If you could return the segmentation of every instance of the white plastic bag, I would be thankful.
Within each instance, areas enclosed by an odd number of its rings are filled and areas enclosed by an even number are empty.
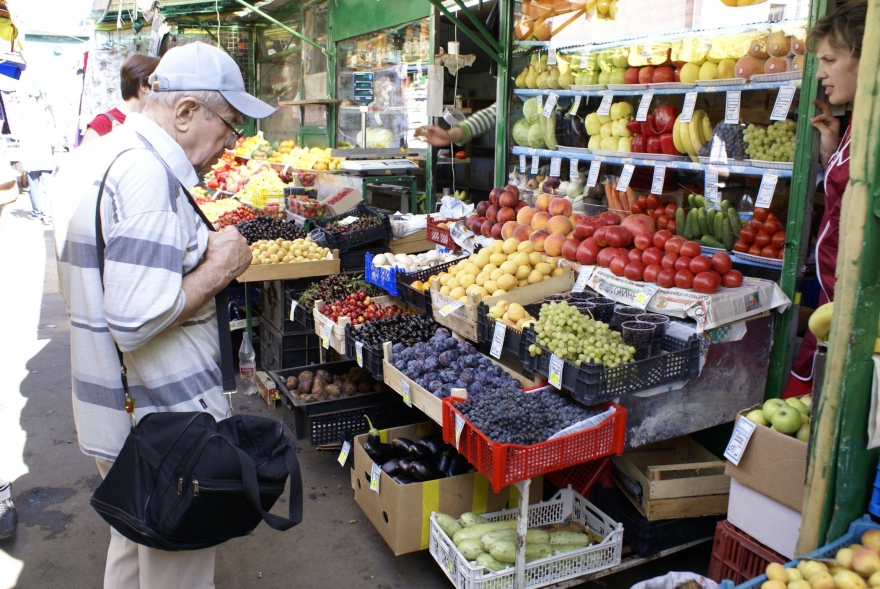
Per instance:
[[[712,580],[697,574],[688,572],[671,572],[661,577],[658,577],[632,585],[631,589],[675,589],[682,584],[690,580],[697,582],[703,589],[717,589],[718,585]]]
[[[448,219],[467,217],[474,209],[474,205],[469,205],[457,199],[454,196],[448,195],[441,198],[441,205],[439,215]]]

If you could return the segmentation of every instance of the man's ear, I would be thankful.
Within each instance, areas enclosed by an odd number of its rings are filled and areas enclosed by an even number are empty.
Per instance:
[[[177,101],[175,105],[175,126],[178,131],[185,132],[189,129],[200,106],[195,98],[189,97],[184,97]]]

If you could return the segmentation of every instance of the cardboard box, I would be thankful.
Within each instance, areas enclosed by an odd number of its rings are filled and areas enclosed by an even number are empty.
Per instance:
[[[351,472],[351,481],[357,503],[383,537],[395,556],[428,549],[430,534],[430,513],[434,511],[456,517],[465,512],[484,513],[498,511],[518,503],[518,494],[515,487],[507,487],[497,494],[492,492],[490,483],[482,474],[475,473],[426,482],[400,485],[382,471],[378,493],[370,489],[370,474],[373,463],[363,447],[368,434],[355,436],[353,448],[355,466]],[[439,427],[430,422],[380,431],[383,443],[399,436],[415,440],[425,435],[440,432]],[[530,484],[530,504],[542,500],[543,477],[536,477]]]
[[[735,479],[731,479],[730,498],[728,508],[728,521],[735,526],[761,543],[790,559],[794,558],[802,520],[800,509],[792,509],[743,484]]]
[[[274,380],[265,372],[261,371],[257,371],[256,374],[257,387],[260,395],[270,409],[275,410],[280,399]]]
[[[333,204],[328,203],[335,197],[337,193],[332,194],[322,201],[326,209],[326,217],[337,216],[350,210],[364,201],[361,191],[344,188],[339,190],[350,190],[341,200]]]
[[[726,474],[775,501],[800,513],[803,502],[807,465],[808,444],[804,442],[758,424],[751,436],[738,465],[727,462],[725,469]],[[738,413],[739,420],[751,410],[761,408],[761,405],[756,405]]]

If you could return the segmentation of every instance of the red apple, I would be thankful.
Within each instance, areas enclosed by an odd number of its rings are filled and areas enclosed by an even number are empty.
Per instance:
[[[631,152],[636,153],[647,153],[647,136],[645,135],[639,134],[634,136],[631,140]],[[638,125],[641,127],[641,123],[635,123]]]
[[[639,68],[635,67],[631,67],[626,70],[624,84],[635,84],[639,83]]]
[[[678,151],[675,146],[673,137],[671,132],[667,132],[660,135],[660,146],[662,154],[673,155],[673,156],[681,154]]]
[[[647,141],[647,153],[653,154],[657,154],[662,153],[661,142],[659,136],[650,136]],[[491,219],[491,207],[489,213]]]
[[[674,81],[674,75],[673,68],[668,65],[663,65],[655,68],[652,76],[652,83],[669,83]]]
[[[654,110],[654,117],[656,128],[659,133],[671,133],[677,117],[677,111],[672,105],[663,105]]]
[[[652,83],[653,78],[653,74],[655,69],[653,66],[645,66],[640,68],[638,76],[638,83],[645,84]]]
[[[566,239],[566,240],[562,247],[561,253],[562,257],[569,261],[576,261],[578,249],[581,243],[580,241],[574,238]]]
[[[674,70],[674,82],[679,83],[681,82],[680,77],[680,67],[676,67]]]
[[[515,207],[518,201],[517,196],[510,192],[506,190],[501,193],[498,200],[498,204],[502,207],[506,207],[511,208]]]

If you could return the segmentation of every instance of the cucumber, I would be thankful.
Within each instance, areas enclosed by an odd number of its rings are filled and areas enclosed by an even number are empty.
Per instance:
[[[587,534],[575,532],[561,531],[550,533],[550,545],[574,545],[587,546],[591,543],[591,539]]]
[[[713,234],[715,237],[720,239],[722,237],[723,223],[724,220],[727,220],[727,216],[722,212],[718,212],[718,214],[714,216],[714,230]]]
[[[504,520],[504,521],[481,524],[466,527],[454,534],[453,541],[457,546],[462,541],[468,539],[479,539],[487,533],[498,530],[508,528],[516,528],[517,524],[516,520]]]
[[[465,512],[460,516],[459,521],[463,527],[467,527],[480,524],[485,524],[490,522],[481,516],[470,512]]]
[[[729,219],[726,217],[724,217],[723,222],[723,226],[721,235],[724,246],[727,251],[732,251],[734,242],[734,238]]]
[[[476,564],[478,565],[487,568],[493,571],[499,571],[504,569],[508,567],[509,565],[505,563],[502,563],[496,560],[489,554],[485,553],[476,558]]]
[[[707,226],[709,230],[709,233],[713,235],[718,235],[715,231],[715,227],[714,220],[717,214],[716,210],[711,208],[706,210]]]
[[[721,210],[726,214],[727,212],[732,206],[729,200],[725,199],[724,199],[721,204]]]
[[[500,541],[516,541],[517,533],[515,529],[504,529],[488,533],[481,538],[481,544],[484,551],[490,551],[493,545]],[[550,539],[548,534],[545,530],[529,529],[526,535],[526,543],[549,543]]]
[[[698,210],[698,219],[700,230],[701,235],[705,236],[710,234],[706,217],[706,211],[703,207]]]
[[[472,561],[479,557],[481,555],[485,553],[482,547],[479,539],[472,538],[464,540],[457,545],[458,549],[467,560]]]
[[[515,562],[516,544],[514,541],[499,541],[494,544],[490,554],[494,559],[500,562],[513,564]],[[537,543],[533,544],[526,544],[526,562],[553,555],[554,551],[550,544],[542,543]]]
[[[686,224],[685,213],[682,208],[677,208],[675,217],[676,225],[676,229],[679,234],[684,231]]]
[[[452,538],[455,534],[462,529],[461,524],[449,515],[437,513],[435,516],[436,521],[446,535]]]
[[[696,195],[692,193],[687,196],[689,206],[691,209],[696,208]]]
[[[685,216],[685,222],[681,229],[677,232],[681,235],[687,240],[690,240],[692,235],[691,229],[691,225],[693,216],[693,208]]]
[[[697,240],[703,235],[699,222],[700,211],[704,209],[696,208],[692,210],[693,219],[691,223],[691,235],[693,240]]]
[[[705,208],[706,204],[706,202],[704,196],[699,194],[695,196],[696,207],[701,208]]]
[[[727,212],[727,216],[729,220],[731,226],[731,230],[734,235],[738,238],[742,225],[736,210],[731,207]]]
[[[703,236],[700,240],[700,242],[703,246],[720,249],[724,249],[724,245],[712,236]]]

